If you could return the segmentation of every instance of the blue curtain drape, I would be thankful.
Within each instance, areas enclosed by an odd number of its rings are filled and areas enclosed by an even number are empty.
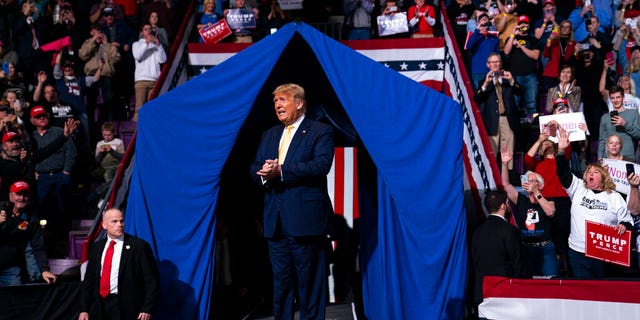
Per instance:
[[[281,58],[283,51],[297,33],[307,43],[325,74],[316,78],[328,81],[376,167],[378,174],[378,212],[361,212],[363,245],[361,253],[366,314],[371,319],[400,319],[461,318],[467,271],[466,224],[463,206],[462,161],[462,119],[460,107],[452,100],[405,77],[323,35],[308,25],[291,23],[272,35],[242,51],[216,67],[143,106],[140,112],[133,172],[125,221],[128,232],[150,241],[160,265],[162,299],[157,319],[205,319],[209,316],[214,267],[215,209],[217,204],[222,170],[247,117],[258,109],[272,115],[272,104],[267,101],[256,102],[257,97],[268,92],[287,79],[287,70],[306,68]],[[276,64],[280,65],[279,74],[271,74]]]

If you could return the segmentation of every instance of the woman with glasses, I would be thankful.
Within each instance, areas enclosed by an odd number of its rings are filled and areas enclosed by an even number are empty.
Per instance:
[[[556,250],[552,234],[552,220],[556,212],[556,205],[553,199],[547,195],[543,195],[542,191],[545,185],[545,179],[537,172],[527,171],[521,178],[521,185],[525,193],[519,193],[509,180],[508,164],[512,159],[512,152],[506,148],[502,148],[501,153],[502,167],[501,171],[502,183],[510,201],[515,206],[514,217],[518,226],[531,272],[534,276],[553,277],[558,275],[558,261],[556,257]]]

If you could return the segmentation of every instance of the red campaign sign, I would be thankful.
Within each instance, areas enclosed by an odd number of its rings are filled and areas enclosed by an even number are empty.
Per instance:
[[[586,221],[585,244],[585,256],[629,267],[630,263],[631,232],[627,231],[621,236],[618,235],[614,226],[607,225],[590,221]]]
[[[203,28],[199,30],[200,35],[206,44],[214,44],[219,42],[219,41],[232,34],[231,30],[225,19],[223,19],[212,25],[213,26]]]

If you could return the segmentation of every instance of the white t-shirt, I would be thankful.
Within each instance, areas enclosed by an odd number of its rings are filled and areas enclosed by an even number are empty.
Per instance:
[[[569,247],[574,250],[583,253],[585,252],[585,230],[586,220],[590,221],[614,226],[622,222],[628,222],[633,224],[631,215],[627,209],[626,203],[620,194],[614,190],[609,193],[605,191],[596,193],[584,186],[584,181],[572,174],[572,182],[570,187],[565,189],[569,195],[572,201],[571,212],[571,226],[569,240]]]
[[[96,151],[95,149],[96,154],[100,152],[101,152],[102,146],[108,144],[109,144],[112,149],[119,153],[124,153],[125,149],[124,144],[122,140],[118,138],[114,138],[114,139],[108,142],[106,142],[103,140],[99,141],[96,145]]]
[[[625,109],[629,109],[636,110],[640,113],[640,98],[637,97],[631,94],[625,94],[623,100],[623,105]],[[607,99],[608,112],[609,111],[610,112],[613,110],[613,106],[610,99]]]

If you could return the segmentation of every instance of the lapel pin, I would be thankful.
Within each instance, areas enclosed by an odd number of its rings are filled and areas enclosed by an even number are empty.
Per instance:
[[[131,248],[130,245],[126,245],[125,247],[127,250]]]
[[[305,134],[306,134],[306,130],[303,130],[302,133]]]

